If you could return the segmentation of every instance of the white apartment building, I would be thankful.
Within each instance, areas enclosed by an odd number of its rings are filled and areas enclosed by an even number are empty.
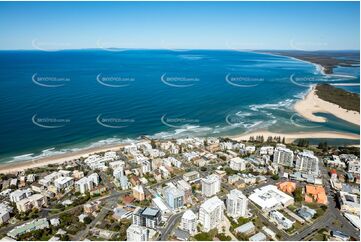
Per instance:
[[[7,222],[10,218],[10,214],[13,210],[14,209],[10,206],[4,203],[0,203],[0,225],[2,225],[2,224]]]
[[[277,147],[274,152],[273,161],[273,162],[284,166],[293,167],[293,163],[294,157],[293,151],[289,149],[281,147]]]
[[[219,176],[214,174],[213,174],[205,178],[204,177],[201,181],[202,187],[202,194],[206,196],[206,197],[210,197],[215,195],[220,191],[221,185],[221,181]]]
[[[142,173],[145,174],[143,173],[148,173],[152,171],[151,166],[151,161],[147,160],[143,160],[142,163]]]
[[[75,183],[76,190],[83,194],[90,191],[95,187],[98,186],[99,182],[99,177],[97,173],[94,173],[86,177],[84,177],[76,182]]]
[[[230,192],[227,196],[227,214],[232,217],[235,218],[242,217],[246,217],[248,213],[248,198],[240,191],[236,189],[234,189],[230,191]]]
[[[300,152],[297,156],[296,163],[296,167],[295,165],[296,170],[300,171],[305,173],[318,175],[319,173],[319,161],[317,157],[312,154],[314,153],[307,151],[303,151],[305,152]]]
[[[351,159],[348,163],[348,172],[353,173],[359,174],[360,172],[360,160],[356,159],[352,160]]]
[[[243,171],[246,170],[246,164],[247,162],[243,159],[239,157],[235,157],[230,160],[230,168],[233,170],[239,171]]]
[[[212,229],[217,228],[222,222],[224,218],[224,204],[222,200],[221,200],[216,196],[213,197],[207,200],[200,206],[199,213],[199,221],[202,225],[203,227],[202,228],[203,232],[208,232]]]
[[[183,230],[188,232],[192,235],[193,235],[197,233],[197,217],[193,212],[193,211],[189,209],[183,215],[181,219],[180,228]]]
[[[24,190],[15,190],[15,191],[10,193],[9,197],[11,202],[17,202],[28,197],[32,194],[31,191],[31,189],[26,189]]]
[[[127,241],[148,241],[149,239],[149,232],[147,228],[145,227],[133,224],[129,226],[127,230]]]
[[[44,195],[40,194],[35,194],[28,197],[17,202],[16,205],[17,209],[21,212],[26,212],[34,208],[41,209],[42,207],[47,205],[47,199]]]
[[[71,177],[61,177],[57,178],[54,182],[54,184],[58,191],[65,189],[67,189],[69,187],[73,186],[74,182],[74,179]]]

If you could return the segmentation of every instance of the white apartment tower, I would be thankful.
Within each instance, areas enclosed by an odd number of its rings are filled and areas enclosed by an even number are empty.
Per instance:
[[[221,200],[216,196],[213,197],[207,200],[200,206],[199,215],[199,222],[202,224],[203,228],[203,232],[208,232],[212,229],[216,228],[221,224],[224,219],[224,204],[222,200]]]
[[[243,217],[247,216],[248,210],[248,198],[240,191],[236,189],[234,189],[230,191],[230,192],[227,196],[227,214],[232,217],[234,218]]]
[[[293,163],[294,155],[292,150],[285,148],[281,147],[277,147],[274,152],[273,161],[273,162],[284,166],[293,167]]]
[[[188,232],[192,235],[196,234],[197,232],[197,217],[189,208],[183,215],[181,220],[180,227],[181,229]]]
[[[310,174],[318,175],[319,173],[319,161],[317,157],[313,155],[313,153],[309,151],[303,151],[305,152],[300,152],[297,156],[296,163],[296,167],[295,165],[296,170]]]
[[[134,224],[133,224],[129,226],[127,230],[127,241],[148,241],[149,239],[149,232],[147,228],[145,227]]]
[[[221,184],[220,177],[217,175],[213,174],[209,176],[201,181],[202,185],[202,194],[206,196],[206,197],[210,197],[216,195],[220,190]]]

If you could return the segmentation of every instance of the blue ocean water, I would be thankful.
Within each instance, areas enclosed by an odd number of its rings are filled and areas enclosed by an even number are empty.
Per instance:
[[[196,50],[183,51],[161,50],[127,50],[123,51],[87,50],[69,51],[46,52],[40,51],[0,51],[0,58],[0,108],[1,112],[0,161],[3,162],[33,158],[104,143],[121,142],[127,139],[135,139],[143,135],[159,138],[190,136],[217,136],[238,134],[263,129],[278,132],[324,130],[359,133],[359,127],[336,118],[331,115],[326,115],[329,122],[322,124],[309,122],[296,114],[292,109],[293,103],[304,96],[311,84],[322,82],[333,83],[352,83],[359,86],[338,86],[359,93],[360,76],[358,67],[336,69],[337,76],[324,76],[317,69],[315,65],[286,57],[251,52]]]

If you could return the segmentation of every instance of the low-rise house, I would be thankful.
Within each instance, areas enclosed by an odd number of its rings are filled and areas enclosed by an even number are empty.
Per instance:
[[[49,224],[46,218],[41,218],[43,219],[37,219],[26,223],[16,227],[8,232],[7,235],[12,238],[17,239],[18,237],[19,236],[28,232],[49,228]]]
[[[283,228],[285,229],[289,229],[292,228],[292,227],[295,222],[290,220],[287,218],[281,213],[279,211],[273,210],[274,211],[270,211],[269,216],[270,214],[270,218],[271,218],[279,225]]]
[[[254,233],[256,229],[255,225],[251,222],[249,222],[240,226],[235,229],[235,232],[240,233],[247,235],[253,234]]]
[[[327,196],[325,190],[322,186],[308,185],[306,185],[305,197],[305,201],[309,203],[315,202],[317,203],[326,205],[328,203]]]
[[[188,172],[183,175],[183,179],[187,182],[190,182],[191,183],[200,178],[200,175],[198,171],[190,171],[192,172]]]
[[[249,238],[249,241],[267,241],[267,238],[265,234],[261,232],[258,233],[254,235]]]
[[[309,222],[316,214],[317,213],[316,210],[310,208],[306,206],[302,206],[302,207],[296,210],[297,215],[304,219],[305,220]]]

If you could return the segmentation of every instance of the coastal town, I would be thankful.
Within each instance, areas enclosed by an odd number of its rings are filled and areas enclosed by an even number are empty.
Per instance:
[[[350,146],[331,146],[324,142],[311,146],[307,140],[299,139],[290,144],[282,137],[265,137],[260,135],[246,140],[235,140],[228,138],[183,138],[164,140],[151,139],[144,137],[139,141],[123,145],[117,149],[87,154],[76,159],[7,171],[3,169],[0,178],[0,232],[1,240],[11,241],[16,240],[62,240],[104,240],[133,241],[172,240],[176,241],[213,240],[231,241],[324,240],[360,240],[360,169],[359,148]]]

